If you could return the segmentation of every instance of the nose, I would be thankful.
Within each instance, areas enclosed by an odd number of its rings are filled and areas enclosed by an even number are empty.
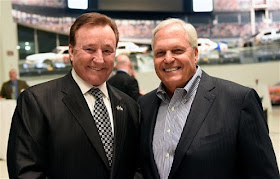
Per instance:
[[[175,60],[171,52],[167,51],[169,52],[166,52],[164,60],[165,63],[171,63]]]
[[[96,50],[96,52],[94,53],[92,61],[94,61],[96,63],[103,63],[104,62],[103,57],[102,50],[98,49],[100,50]]]

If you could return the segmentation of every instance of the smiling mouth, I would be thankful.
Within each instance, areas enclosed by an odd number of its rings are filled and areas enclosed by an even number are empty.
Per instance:
[[[90,67],[89,68],[93,70],[98,71],[102,70],[102,68]]]
[[[174,68],[162,69],[166,72],[171,72],[176,71],[180,69],[180,67],[175,67],[177,68]]]

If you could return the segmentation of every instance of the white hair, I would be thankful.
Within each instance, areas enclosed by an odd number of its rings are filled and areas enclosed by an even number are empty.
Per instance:
[[[170,18],[168,19],[163,21],[159,23],[153,31],[152,41],[151,43],[153,49],[154,43],[154,38],[157,32],[163,28],[169,25],[173,24],[177,24],[181,25],[184,29],[186,33],[187,37],[186,38],[187,42],[189,42],[190,46],[194,48],[197,47],[197,33],[195,28],[191,24],[187,23],[182,20],[175,18]]]

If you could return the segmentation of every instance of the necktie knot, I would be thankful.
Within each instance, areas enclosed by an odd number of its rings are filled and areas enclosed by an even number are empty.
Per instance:
[[[92,88],[91,90],[90,88],[90,93],[98,100],[102,99],[102,93],[100,89],[98,88]]]

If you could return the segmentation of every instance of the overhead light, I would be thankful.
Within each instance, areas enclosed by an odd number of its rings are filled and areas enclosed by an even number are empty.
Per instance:
[[[32,48],[29,46],[25,46],[25,50],[28,51]]]
[[[88,9],[88,0],[68,0],[67,3],[68,8],[73,9]]]
[[[213,10],[213,0],[193,0],[193,11],[196,12],[212,12]]]

